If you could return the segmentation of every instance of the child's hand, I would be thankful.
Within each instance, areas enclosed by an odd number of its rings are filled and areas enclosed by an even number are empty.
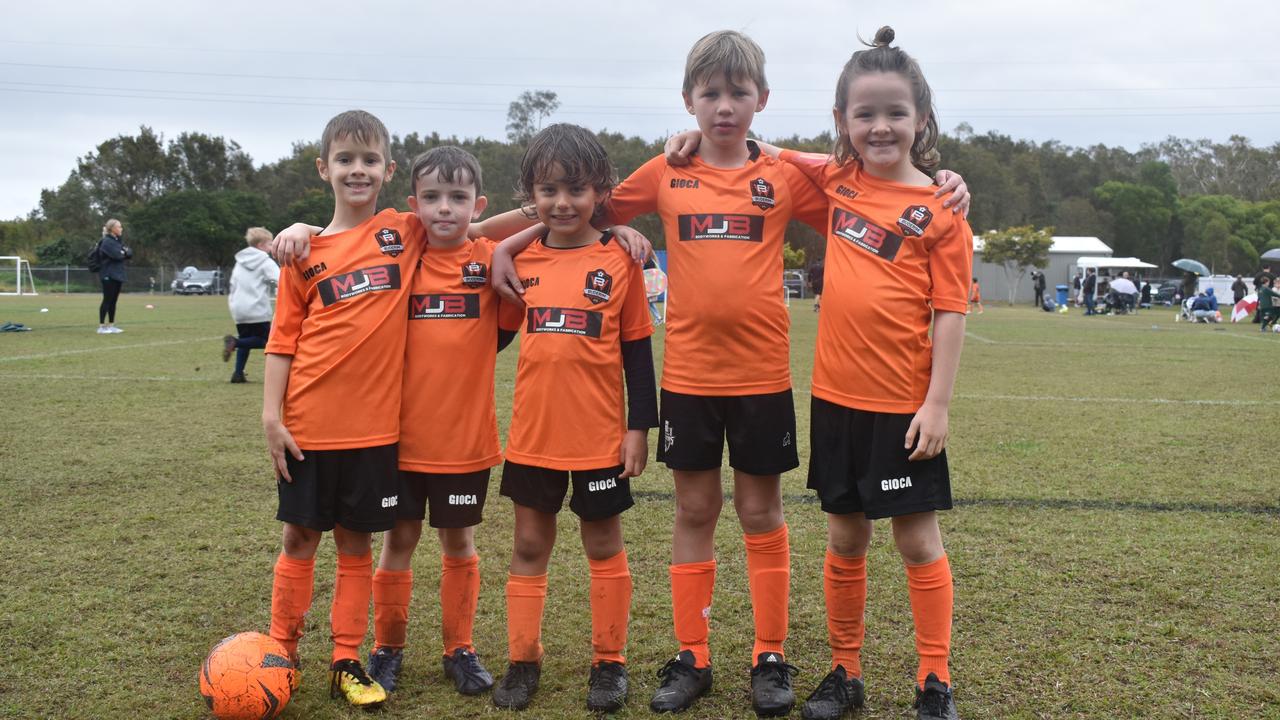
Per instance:
[[[270,253],[281,266],[286,266],[295,261],[305,260],[309,256],[310,246],[310,237],[323,231],[322,227],[312,226],[301,223],[296,223],[278,233],[272,241]]]
[[[626,225],[614,225],[610,230],[624,250],[628,252],[635,261],[642,264],[652,255],[653,249],[649,240],[640,232]]]
[[[643,471],[647,463],[648,449],[647,440],[648,434],[646,430],[628,430],[624,437],[622,444],[620,461],[624,468],[619,477],[626,478],[639,476]]]
[[[280,421],[264,421],[264,429],[266,436],[268,449],[275,470],[284,480],[291,483],[292,479],[288,471],[285,453],[286,449],[297,461],[303,460],[304,456],[289,432]]]
[[[927,460],[935,457],[944,449],[948,436],[948,412],[946,408],[941,408],[925,403],[917,412],[912,419],[905,437],[904,449],[913,450],[907,461]]]
[[[962,177],[953,171],[943,169],[938,171],[935,179],[940,188],[935,192],[934,197],[939,198],[950,192],[950,196],[943,204],[943,208],[951,208],[953,213],[961,212],[966,219],[970,205],[970,196],[966,185]]]
[[[522,297],[524,290],[521,280],[516,272],[513,259],[508,251],[500,244],[494,248],[491,260],[491,282],[494,289],[502,299],[517,305],[523,305],[524,301]]]
[[[664,149],[665,158],[668,164],[674,166],[683,166],[689,164],[691,155],[696,151],[700,143],[702,133],[698,130],[688,130],[672,136],[667,140]]]

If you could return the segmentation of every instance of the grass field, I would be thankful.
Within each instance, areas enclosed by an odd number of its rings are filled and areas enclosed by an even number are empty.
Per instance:
[[[950,455],[957,508],[941,517],[956,584],[953,666],[957,703],[963,718],[1280,718],[1276,657],[1280,625],[1280,483],[1268,438],[1280,405],[1280,336],[1259,334],[1254,326],[1174,325],[1172,309],[1099,319],[993,307],[971,319],[951,420]],[[195,671],[213,642],[233,632],[268,627],[272,565],[280,547],[274,490],[259,423],[262,357],[253,356],[247,385],[231,385],[218,355],[221,336],[231,328],[224,298],[126,295],[120,302],[121,335],[94,335],[97,296],[0,297],[0,320],[26,323],[35,332],[0,335],[0,648],[0,718],[202,718]],[[624,518],[635,587],[629,654],[633,687],[627,717],[647,717],[655,670],[673,653],[667,572],[672,511],[670,474],[653,462],[635,487],[639,502]],[[581,717],[590,650],[586,571],[572,514],[565,513],[550,575],[543,688],[523,718]],[[858,718],[909,718],[915,660],[904,572],[883,526],[871,549],[865,668],[869,703]],[[794,566],[788,660],[800,667],[796,691],[802,699],[824,674],[828,660],[821,578],[825,525],[800,470],[784,476]],[[750,717],[747,676],[752,634],[741,537],[729,504],[718,531],[720,569],[712,621],[717,686],[688,717]],[[440,679],[436,550],[424,536],[403,684],[381,715],[390,718],[497,716],[487,697],[460,699]],[[510,504],[494,488],[479,536],[483,580],[475,640],[495,674],[505,667],[504,581],[511,534]],[[305,684],[284,715],[290,718],[364,717],[329,700],[325,668],[334,558],[327,540],[317,563],[316,594],[301,647]],[[793,306],[793,365],[801,438],[807,438],[808,385],[816,321],[806,302]],[[515,353],[508,350],[499,361],[499,416],[509,408]]]

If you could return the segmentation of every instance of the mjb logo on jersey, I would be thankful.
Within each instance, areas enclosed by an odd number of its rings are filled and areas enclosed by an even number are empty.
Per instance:
[[[606,302],[610,299],[613,281],[612,277],[603,269],[598,268],[587,273],[584,294],[594,305]]]
[[[758,215],[724,214],[705,214],[683,215],[678,216],[678,231],[680,241],[707,240],[728,240],[754,242],[762,242],[764,218]]]
[[[400,267],[394,264],[360,269],[325,279],[316,285],[324,306],[328,306],[340,301],[371,292],[400,289]]]
[[[392,257],[396,257],[405,249],[400,235],[397,230],[390,228],[381,228],[375,233],[375,237],[380,247],[381,252]]]
[[[914,205],[905,209],[897,223],[904,233],[921,237],[932,219],[932,212],[924,205]]]
[[[449,319],[474,319],[480,317],[480,306],[479,295],[472,293],[463,294],[435,294],[413,295],[410,299],[410,320]]]
[[[776,204],[774,187],[770,182],[761,177],[758,177],[750,182],[750,191],[752,204],[765,211],[773,208]]]
[[[890,261],[894,260],[904,238],[878,226],[859,216],[842,208],[836,207],[833,212],[831,227],[832,234],[844,239],[873,254]]]
[[[602,316],[599,312],[570,308],[548,307],[535,307],[527,309],[527,322],[526,333],[547,333],[577,335],[594,338],[600,338],[602,326]]]
[[[482,263],[474,261],[463,264],[461,268],[463,284],[468,287],[481,287],[487,283],[487,267]]]

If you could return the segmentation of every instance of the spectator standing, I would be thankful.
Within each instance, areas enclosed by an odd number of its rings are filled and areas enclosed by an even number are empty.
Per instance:
[[[108,220],[103,228],[103,236],[98,245],[98,250],[101,260],[101,267],[99,271],[102,287],[103,297],[99,310],[99,323],[98,334],[117,334],[124,331],[114,325],[118,298],[126,278],[125,261],[132,257],[132,251],[122,243],[123,228],[120,221],[114,218]]]
[[[1261,303],[1263,287],[1271,287],[1269,280],[1273,278],[1271,268],[1268,264],[1256,275],[1253,282],[1254,286],[1254,291],[1259,295],[1259,302],[1252,322],[1256,324],[1260,323],[1262,318],[1262,305]],[[1265,278],[1269,282],[1264,282]]]
[[[1085,277],[1081,283],[1081,289],[1080,294],[1083,302],[1086,309],[1084,315],[1089,316],[1095,314],[1097,282],[1096,268],[1087,268]]]
[[[231,274],[228,304],[233,321],[237,327],[237,336],[228,335],[224,337],[222,360],[228,361],[233,351],[237,357],[230,383],[246,383],[244,371],[251,349],[265,349],[273,316],[272,291],[279,281],[280,270],[267,251],[273,237],[271,232],[261,227],[252,227],[246,233],[245,238],[248,246],[235,254],[236,264]]]
[[[1075,304],[1079,305],[1082,301],[1082,278],[1080,273],[1077,273],[1072,279],[1072,291],[1071,296]]]
[[[1046,279],[1044,273],[1039,270],[1032,270],[1033,287],[1035,295],[1034,304],[1037,308],[1043,306],[1045,300],[1044,295],[1046,288]]]
[[[816,313],[820,308],[821,295],[823,291],[824,277],[825,268],[822,260],[818,260],[815,264],[810,267],[808,273],[808,280],[814,296],[814,303],[813,308]]]
[[[1240,303],[1248,293],[1248,289],[1242,277],[1238,275],[1233,283],[1231,288],[1233,293],[1233,303]]]

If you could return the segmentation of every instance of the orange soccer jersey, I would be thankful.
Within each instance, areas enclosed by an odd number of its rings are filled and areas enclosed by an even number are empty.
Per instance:
[[[311,254],[304,264],[294,264],[282,269],[276,311],[266,353],[293,356],[284,403],[283,422],[300,448],[322,450],[373,447],[398,441],[401,385],[408,318],[405,307],[412,272],[426,242],[420,222],[412,215],[385,210],[360,225],[338,234],[311,237]]]
[[[516,258],[517,270],[526,287],[525,316],[506,457],[508,461],[558,470],[584,470],[614,467],[620,463],[621,442],[626,430],[621,342],[641,339],[653,334],[641,270],[608,234],[597,243],[572,249],[550,248],[538,240]]]
[[[648,161],[614,190],[608,208],[613,219],[624,223],[641,214],[656,211],[660,215],[667,241],[669,285],[662,389],[692,395],[748,395],[780,392],[790,389],[789,318],[782,291],[783,249],[788,221],[794,218],[825,232],[826,201],[820,189],[792,166],[762,155],[752,142],[750,159],[743,167],[728,169],[709,166],[695,155],[687,167],[671,167],[661,156]]]
[[[517,330],[521,323],[520,308],[501,303],[488,281],[492,247],[488,240],[466,240],[457,249],[426,248],[413,277],[408,311],[409,325],[402,397],[399,468],[413,472],[457,474],[476,471],[495,466],[501,459],[494,399],[494,381],[498,328]]]
[[[929,331],[934,311],[966,312],[972,265],[972,232],[963,218],[942,207],[942,200],[934,197],[935,187],[909,186],[882,180],[864,172],[856,161],[840,168],[826,157],[784,151],[782,160],[794,163],[825,189],[830,208],[825,267],[825,282],[812,383],[813,396],[847,407],[883,413],[914,413],[925,400],[931,377],[932,348]]]

